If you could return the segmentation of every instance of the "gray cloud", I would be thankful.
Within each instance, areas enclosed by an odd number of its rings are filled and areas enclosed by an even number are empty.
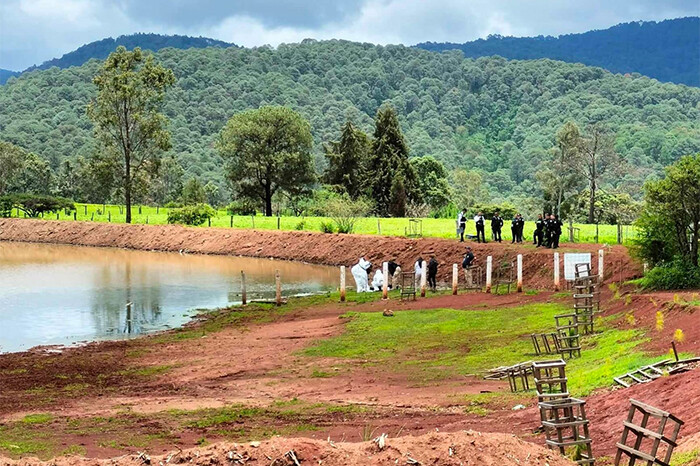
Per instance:
[[[86,43],[106,37],[137,32],[148,32],[207,36],[247,46],[293,42],[309,37],[320,39],[338,38],[384,44],[395,43],[413,44],[424,41],[441,41],[464,42],[495,33],[506,35],[554,35],[606,28],[618,23],[639,20],[651,20],[700,15],[700,2],[683,0],[534,0],[224,0],[0,0],[0,68],[20,69],[66,53]]]

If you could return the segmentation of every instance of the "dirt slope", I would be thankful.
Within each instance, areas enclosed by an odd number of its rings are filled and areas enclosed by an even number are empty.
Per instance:
[[[534,465],[565,466],[575,464],[549,450],[506,434],[483,434],[471,431],[453,433],[432,433],[417,437],[408,436],[387,439],[385,448],[381,452],[375,442],[345,443],[306,439],[290,439],[276,437],[258,444],[241,444],[221,443],[202,448],[187,450],[149,458],[149,464],[166,464],[219,465],[232,464],[287,466],[297,464],[288,452],[292,452],[299,464],[334,466],[360,465],[393,465],[397,464],[498,466],[521,465]],[[138,454],[105,460],[100,460],[71,457],[58,458],[45,463],[34,459],[24,459],[17,462],[0,459],[0,466],[39,465],[71,466],[76,465],[110,465],[127,466],[148,464]]]
[[[307,232],[265,231],[216,228],[196,228],[171,225],[135,225],[12,219],[0,219],[0,241],[22,241],[165,251],[185,251],[193,253],[235,255],[272,258],[330,265],[353,265],[362,254],[375,265],[395,257],[399,264],[410,267],[418,256],[428,257],[428,251],[434,251],[437,259],[442,265],[439,270],[439,280],[446,282],[451,279],[451,264],[460,262],[467,244],[473,247],[478,265],[485,265],[487,255],[493,255],[495,269],[501,262],[512,262],[520,252],[524,255],[524,282],[526,287],[552,287],[552,250],[536,249],[528,243],[524,245],[461,243],[451,240],[436,238],[413,239],[370,235],[344,235]],[[606,247],[606,280],[629,279],[642,273],[639,265],[633,262],[623,246]],[[603,246],[590,244],[561,247],[560,252],[591,252],[594,256],[594,269],[597,262],[596,253]]]

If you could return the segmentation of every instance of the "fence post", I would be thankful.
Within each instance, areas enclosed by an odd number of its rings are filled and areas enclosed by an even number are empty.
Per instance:
[[[346,269],[344,265],[340,265],[340,300],[341,302],[345,302],[346,298]]]
[[[255,219],[254,215],[251,215],[252,223],[252,228],[255,229]]]
[[[242,305],[247,305],[247,300],[246,283],[245,274],[243,270],[241,270],[241,287]]]
[[[108,222],[111,222],[111,212],[108,212]]]
[[[604,251],[605,250],[601,249],[598,252],[598,274],[601,285],[603,283],[604,273]]]
[[[423,260],[421,268],[420,294],[421,298],[426,296],[427,274],[427,261]]]
[[[77,210],[73,212],[74,220],[75,221],[77,221]]]
[[[282,301],[281,284],[281,280],[279,270],[276,270],[275,276],[276,282],[276,305],[281,307]]]
[[[381,230],[380,219],[381,218],[377,217],[377,234],[380,235],[381,235]]]
[[[59,220],[60,218],[60,214],[58,211],[56,214],[56,220]]]
[[[87,215],[87,204],[85,204],[84,207],[84,215]]]
[[[149,224],[149,218],[147,214],[146,218],[146,222],[144,223]]]
[[[560,289],[560,257],[558,252],[555,252],[554,255],[554,287],[555,291],[559,291]]]
[[[208,227],[211,227],[211,219],[209,216],[208,221]]]
[[[490,293],[491,292],[492,282],[492,256],[488,256],[487,258],[486,265],[486,293]]]
[[[457,296],[458,292],[458,264],[453,264],[452,271],[452,294]]]
[[[157,205],[156,208],[156,213],[158,216],[159,212],[159,205]]]
[[[622,226],[619,222],[617,225],[617,242],[618,244],[622,244],[623,243],[622,232]]]
[[[232,229],[233,225],[233,215],[231,215],[230,218],[230,226]]]
[[[388,299],[388,287],[389,277],[388,266],[388,262],[383,262],[383,280],[382,295],[382,299]]]
[[[280,218],[278,215],[277,220],[277,229],[280,230]]]
[[[522,292],[523,290],[523,258],[522,254],[518,254],[517,257],[517,292]]]
[[[574,243],[575,240],[574,235],[573,219],[571,217],[569,220],[569,242]]]

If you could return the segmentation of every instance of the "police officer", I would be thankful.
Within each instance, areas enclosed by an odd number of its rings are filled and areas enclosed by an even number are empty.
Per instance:
[[[457,230],[459,237],[460,242],[464,242],[464,235],[466,227],[467,218],[466,213],[466,209],[462,209],[462,211],[458,213],[457,222]]]
[[[475,225],[476,223],[477,242],[481,242],[486,243],[485,236],[485,219],[482,212],[478,212],[478,214],[474,217]]]
[[[544,246],[548,248],[551,247],[552,241],[553,229],[553,225],[550,214],[545,213],[544,218]]]
[[[515,230],[516,242],[518,243],[522,243],[523,239],[524,219],[523,220],[522,214],[518,213],[515,218],[516,222]]]
[[[559,243],[560,237],[562,233],[562,228],[563,224],[553,213],[551,216],[551,220],[553,227],[552,244],[551,248],[555,249],[559,247]]]
[[[538,217],[535,223],[536,228],[534,233],[533,244],[540,248],[543,244],[545,227],[545,221],[542,214],[538,214]]]
[[[493,237],[494,241],[502,242],[501,233],[502,227],[504,223],[503,219],[500,216],[498,210],[494,215],[491,220],[491,225]]]

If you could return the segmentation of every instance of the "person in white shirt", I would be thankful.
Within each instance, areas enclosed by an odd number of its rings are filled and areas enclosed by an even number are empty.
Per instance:
[[[477,242],[481,242],[486,243],[485,236],[485,219],[482,212],[478,212],[474,219],[476,226],[477,238]]]
[[[464,242],[464,235],[466,227],[467,218],[466,213],[466,209],[462,209],[458,214],[457,219],[457,232],[460,242]]]

